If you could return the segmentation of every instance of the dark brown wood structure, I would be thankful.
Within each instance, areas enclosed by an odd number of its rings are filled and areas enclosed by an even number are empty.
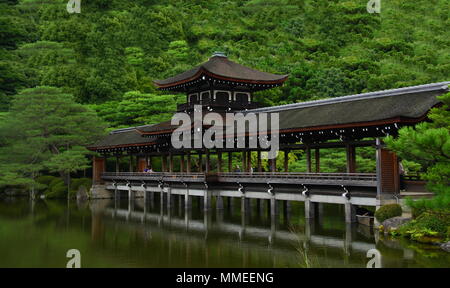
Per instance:
[[[253,101],[253,92],[281,86],[288,76],[261,72],[235,63],[220,53],[214,55],[206,62],[190,70],[168,79],[155,81],[155,85],[162,90],[186,93],[186,103],[178,106],[178,111],[193,114],[195,105],[200,105],[203,111],[222,113],[230,112],[279,114],[280,150],[284,152],[283,172],[276,171],[276,159],[269,161],[270,171],[262,172],[262,148],[208,149],[204,148],[174,149],[171,144],[171,133],[179,127],[170,122],[134,127],[113,131],[90,149],[102,156],[94,156],[94,182],[99,183],[136,183],[148,185],[167,183],[174,185],[216,185],[223,187],[253,185],[255,189],[271,190],[298,189],[299,193],[306,188],[309,193],[321,193],[333,195],[356,195],[375,198],[379,200],[391,199],[399,193],[399,172],[397,156],[385,149],[382,140],[387,135],[396,135],[399,128],[425,121],[428,111],[439,103],[436,97],[448,91],[450,82],[437,83],[334,98],[265,108]],[[347,152],[347,173],[320,173],[320,149],[345,148]],[[377,168],[374,174],[357,173],[356,160],[356,147],[376,146]],[[304,149],[307,161],[307,171],[303,173],[289,173],[288,160],[289,152]],[[142,172],[145,167],[150,166],[157,156],[161,162],[161,170],[150,174]],[[232,166],[231,157],[236,153],[241,154],[242,165],[238,174]],[[105,158],[116,158],[116,171],[106,171]],[[121,172],[118,161],[122,157],[129,158],[129,169]],[[217,167],[211,167],[211,157],[216,159]],[[315,164],[313,168],[312,157]]]

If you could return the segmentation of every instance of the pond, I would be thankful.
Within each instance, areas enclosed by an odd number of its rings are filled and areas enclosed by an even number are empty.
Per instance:
[[[271,219],[267,209],[252,209],[249,214],[241,215],[238,201],[222,210],[213,210],[204,213],[200,201],[193,201],[193,208],[186,210],[180,205],[175,205],[169,210],[160,208],[159,202],[145,204],[141,198],[133,201],[95,200],[89,202],[37,200],[33,202],[25,198],[5,198],[0,201],[0,267],[66,267],[68,260],[65,255],[70,248],[80,250],[82,267],[292,267],[367,267],[367,250],[376,249],[381,253],[381,267],[450,267],[450,254],[434,246],[421,245],[402,239],[390,239],[376,233],[369,227],[357,224],[348,225],[344,221],[343,207],[339,205],[323,205],[321,215],[312,220],[305,220],[303,203],[292,203],[289,210],[281,211],[275,220]]]

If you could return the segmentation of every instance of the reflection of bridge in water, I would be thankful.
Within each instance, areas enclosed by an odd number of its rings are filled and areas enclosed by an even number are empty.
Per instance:
[[[266,251],[270,257],[281,257],[295,262],[298,256],[297,247],[302,247],[304,253],[313,253],[316,260],[334,266],[343,266],[343,254],[356,259],[361,259],[361,264],[367,263],[366,252],[377,247],[377,237],[369,227],[361,225],[346,223],[341,229],[323,228],[324,217],[317,214],[315,219],[305,218],[304,226],[295,224],[293,230],[289,229],[290,225],[284,225],[278,217],[271,217],[268,213],[270,223],[260,224],[251,223],[253,212],[261,221],[264,217],[263,212],[253,209],[247,210],[243,214],[233,209],[233,205],[227,209],[217,209],[202,211],[200,206],[193,209],[186,209],[181,205],[174,205],[168,210],[163,200],[161,207],[156,207],[155,202],[145,204],[144,199],[137,199],[133,201],[114,201],[113,207],[102,209],[103,215],[114,219],[116,224],[135,229],[144,235],[156,233],[174,244],[184,246],[182,242],[187,241],[198,244],[205,249],[209,239],[220,239],[220,243],[237,255],[249,253],[254,249]],[[395,247],[405,259],[412,259],[413,251],[400,247]],[[202,217],[193,219],[193,215],[198,216],[196,212],[202,213]],[[241,217],[240,223],[235,216]],[[128,203],[127,207],[122,205]],[[244,249],[241,253],[237,251]],[[284,217],[284,221],[289,221]]]
[[[266,239],[268,245],[281,242],[299,242],[307,245],[311,244],[317,246],[342,249],[347,253],[351,251],[365,253],[369,250],[375,248],[375,243],[359,241],[355,241],[358,225],[346,224],[344,236],[340,238],[331,236],[320,235],[315,233],[317,226],[313,219],[306,219],[304,231],[301,233],[297,231],[282,230],[278,229],[279,224],[277,219],[271,219],[270,227],[258,227],[249,225],[250,214],[241,214],[241,225],[224,221],[224,211],[220,210],[216,210],[215,221],[212,220],[212,213],[208,212],[204,213],[203,221],[198,219],[192,219],[192,209],[184,209],[184,218],[173,216],[170,209],[159,213],[152,212],[148,212],[145,204],[141,201],[143,211],[138,211],[134,209],[134,204],[129,202],[128,209],[118,208],[109,208],[105,210],[105,214],[112,217],[134,222],[149,223],[153,223],[162,228],[167,227],[185,232],[194,232],[202,234],[204,238],[208,238],[208,232],[214,232],[237,235],[240,241],[250,238],[261,239]],[[370,232],[366,231],[371,238]]]

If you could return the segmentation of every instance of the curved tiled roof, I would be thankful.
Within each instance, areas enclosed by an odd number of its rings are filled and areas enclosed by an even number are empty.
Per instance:
[[[219,55],[215,55],[206,62],[187,71],[172,77],[162,80],[155,80],[154,83],[160,88],[168,88],[188,82],[194,81],[206,75],[212,77],[229,81],[259,84],[278,84],[283,82],[287,79],[288,75],[280,75],[259,71],[242,65],[229,60],[226,56]]]
[[[450,82],[442,82],[417,86],[353,95],[313,101],[249,110],[246,113],[279,113],[280,123],[280,129],[312,128],[317,127],[349,124],[354,123],[364,123],[396,118],[403,118],[416,119],[424,116],[431,108],[440,102],[436,97],[450,90],[449,89]]]

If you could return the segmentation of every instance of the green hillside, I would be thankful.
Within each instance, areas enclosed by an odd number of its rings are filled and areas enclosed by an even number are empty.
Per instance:
[[[232,60],[265,71],[291,74],[290,79],[282,89],[266,92],[258,97],[268,104],[279,104],[448,80],[450,69],[449,2],[445,0],[428,0],[406,1],[396,0],[382,1],[381,14],[369,14],[366,10],[366,0],[345,1],[311,0],[244,1],[194,0],[185,1],[127,0],[99,0],[81,1],[81,14],[69,14],[66,10],[67,0],[3,0],[1,21],[8,24],[1,36],[2,56],[0,69],[15,68],[2,76],[2,94],[11,95],[19,88],[45,85],[61,87],[74,94],[77,100],[83,103],[102,103],[113,100],[119,102],[127,91],[156,94],[150,81],[175,74],[206,60],[215,51],[225,51]],[[7,101],[3,99],[3,111],[7,106]]]

